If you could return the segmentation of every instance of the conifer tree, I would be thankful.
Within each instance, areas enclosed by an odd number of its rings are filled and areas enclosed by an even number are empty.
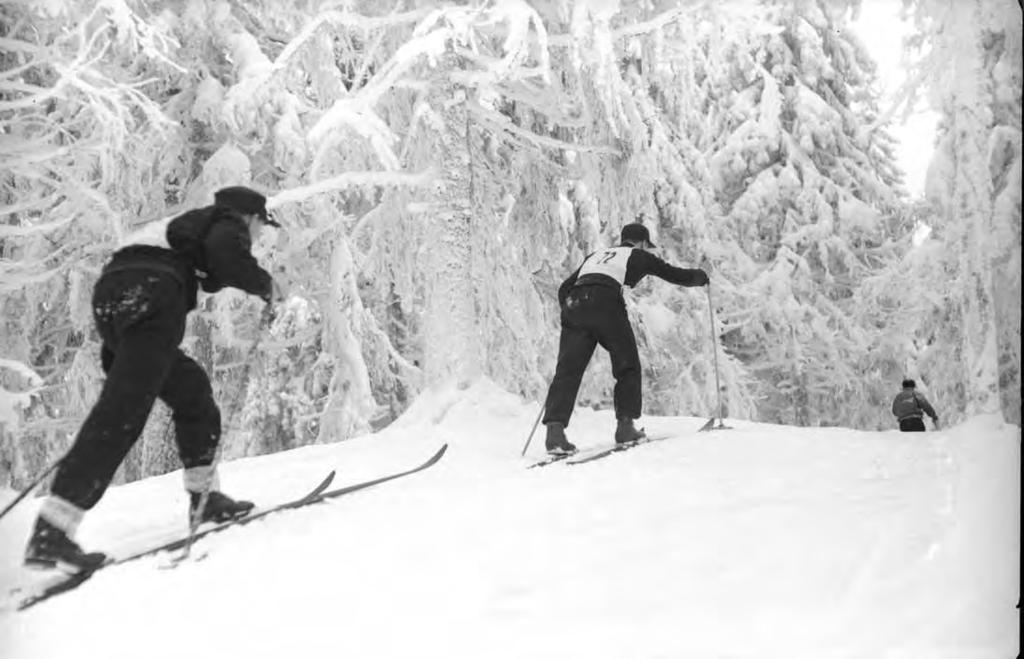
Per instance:
[[[906,339],[907,373],[926,383],[938,408],[946,410],[951,422],[976,413],[1002,413],[1008,420],[1019,422],[1020,379],[1021,109],[1021,56],[1020,9],[1012,3],[969,1],[922,0],[910,3],[918,31],[910,43],[915,66],[903,92],[909,108],[923,94],[942,115],[936,149],[926,180],[926,199],[918,217],[932,229],[931,237],[909,251],[901,263],[879,283],[904,292],[890,301],[891,315]]]
[[[643,220],[669,262],[694,267],[705,256],[711,263],[723,393],[728,415],[807,424],[883,425],[893,376],[912,367],[948,383],[936,403],[958,407],[956,368],[977,370],[970,409],[989,410],[995,377],[1004,400],[1019,384],[1019,307],[1004,301],[1019,297],[1020,68],[1008,64],[1021,47],[981,3],[960,9],[957,34],[977,36],[973,58],[960,61],[942,145],[935,168],[929,209],[906,209],[888,132],[874,100],[872,64],[842,21],[852,2],[704,4],[497,0],[476,5],[355,2],[295,6],[267,0],[245,3],[205,0],[159,4],[106,0],[99,2],[8,3],[4,8],[0,109],[5,177],[0,178],[3,332],[0,342],[0,457],[20,479],[60,455],[101,383],[88,299],[101,263],[117,246],[160,230],[173,214],[204,204],[221,185],[248,184],[269,192],[271,209],[286,227],[255,247],[259,258],[294,294],[268,332],[258,327],[260,304],[233,291],[203,298],[191,321],[186,348],[210,370],[226,422],[226,457],[350,437],[391,421],[421,389],[483,375],[526,397],[541,398],[553,369],[558,322],[555,288],[587,253],[616,241],[622,224]],[[717,401],[707,294],[647,282],[628,297],[644,357],[647,412],[707,415]],[[157,413],[125,472],[130,478],[177,466],[165,448],[166,417]],[[579,397],[582,404],[609,405],[612,380],[606,360],[596,359]],[[939,21],[926,32],[932,70],[952,50]],[[939,237],[911,250],[912,221],[923,216]],[[931,285],[908,302],[892,286],[913,283],[922,272]],[[940,0],[920,0],[921,16],[950,21]],[[970,236],[982,227],[992,235],[989,261]],[[13,422],[45,442],[13,441]],[[969,109],[973,97],[983,98],[992,120]],[[953,356],[937,371],[938,348]]]
[[[862,325],[854,302],[858,283],[894,257],[894,245],[887,240],[901,203],[901,175],[892,157],[892,140],[883,127],[866,130],[879,117],[872,90],[873,64],[857,41],[842,29],[845,4],[802,2],[691,9],[679,23],[667,19],[651,39],[636,39],[629,60],[646,129],[634,161],[655,185],[646,204],[673,256],[711,259],[720,331],[731,359],[725,360],[727,406],[740,414],[799,424],[840,423],[875,426],[880,382],[861,377],[870,345],[880,334],[870,321]],[[692,345],[708,340],[691,330],[687,341],[674,343],[673,352]],[[658,20],[649,16],[633,17],[633,21]],[[700,309],[691,304],[688,316]]]
[[[745,26],[747,37],[734,46],[714,42],[741,28],[719,26],[708,44],[733,49],[735,56],[724,71],[708,70],[715,93],[725,101],[711,106],[719,131],[708,161],[715,196],[726,230],[718,238],[729,259],[723,274],[735,284],[725,338],[727,347],[755,373],[763,399],[759,409],[762,419],[807,425],[842,423],[857,426],[876,416],[870,391],[879,385],[862,376],[863,362],[877,336],[870,323],[853,322],[857,284],[895,256],[887,236],[887,218],[898,213],[902,188],[899,174],[886,147],[891,140],[882,129],[864,131],[878,115],[871,93],[873,65],[858,42],[843,29],[843,15],[824,3],[768,4],[763,22]]]
[[[129,3],[115,0],[102,3],[5,3],[0,10],[2,30],[0,90],[0,251],[2,330],[0,334],[0,354],[14,369],[4,369],[3,389],[7,389],[11,371],[29,381],[11,384],[19,396],[20,413],[0,423],[0,461],[8,465],[13,483],[41,469],[66,450],[82,412],[93,400],[101,377],[88,299],[100,265],[113,246],[143,221],[159,214],[180,191],[180,184],[188,175],[187,145],[176,125],[164,114],[154,98],[166,92],[164,80],[178,76],[182,69],[171,60],[172,41],[154,16],[139,14]]]

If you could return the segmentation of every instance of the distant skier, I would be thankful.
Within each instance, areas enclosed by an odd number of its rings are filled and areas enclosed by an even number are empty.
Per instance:
[[[622,227],[620,246],[599,250],[587,256],[579,268],[561,284],[558,294],[561,311],[561,331],[556,370],[547,395],[543,420],[546,427],[546,450],[555,455],[576,452],[576,447],[566,438],[565,429],[569,422],[584,372],[597,344],[609,352],[615,381],[614,406],[617,422],[615,441],[620,444],[637,441],[646,435],[634,427],[634,420],[640,417],[642,405],[641,368],[636,341],[627,313],[622,293],[622,286],[634,287],[645,275],[654,275],[671,283],[689,287],[706,285],[710,279],[703,269],[682,269],[668,264],[647,250],[654,248],[647,227],[636,222]]]
[[[933,420],[933,424],[938,428],[938,420],[936,412],[926,398],[916,391],[916,382],[911,379],[903,379],[902,384],[902,391],[895,396],[892,405],[892,414],[897,417],[901,431],[927,431],[922,417],[925,413]]]
[[[226,287],[235,287],[270,302],[283,300],[282,290],[251,254],[251,244],[263,224],[281,226],[268,217],[263,194],[239,185],[217,191],[214,205],[188,211],[172,220],[167,226],[164,246],[133,244],[116,251],[104,268],[93,290],[92,307],[96,329],[102,340],[101,363],[107,377],[99,397],[57,471],[49,497],[43,502],[25,553],[25,565],[41,569],[57,567],[73,572],[91,571],[105,561],[104,553],[85,553],[73,539],[83,515],[100,500],[117,469],[141,434],[156,397],[171,407],[179,453],[184,469],[184,486],[190,494],[190,513],[194,514],[203,491],[210,491],[202,521],[224,521],[247,514],[254,504],[235,500],[220,492],[214,461],[221,433],[221,418],[207,373],[178,347],[183,339],[187,313],[196,307],[198,286],[211,293]]]

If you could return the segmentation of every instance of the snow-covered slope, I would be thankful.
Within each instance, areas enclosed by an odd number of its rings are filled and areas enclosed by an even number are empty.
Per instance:
[[[982,417],[948,430],[921,434],[785,427],[730,420],[733,430],[695,434],[703,418],[645,418],[648,433],[673,433],[672,439],[584,465],[527,470],[519,454],[538,409],[483,382],[465,391],[446,391],[423,397],[404,418],[376,436],[224,464],[225,491],[269,504],[299,493],[336,468],[338,485],[418,464],[446,441],[451,448],[442,462],[426,472],[319,506],[281,514],[201,541],[194,552],[207,557],[167,571],[157,557],[105,570],[75,591],[16,614],[10,590],[30,578],[18,565],[38,499],[0,521],[0,654],[9,659],[46,658],[412,657],[533,658],[1005,658],[1017,654],[1020,512],[1020,430]],[[185,499],[177,473],[112,489],[85,521],[80,536],[83,546],[121,554],[184,526]],[[577,411],[569,436],[582,447],[609,441],[614,422],[609,412]],[[541,457],[544,440],[539,430],[527,457]]]

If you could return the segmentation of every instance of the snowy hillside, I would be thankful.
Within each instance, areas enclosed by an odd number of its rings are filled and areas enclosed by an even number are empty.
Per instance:
[[[324,504],[286,513],[205,539],[194,550],[207,558],[167,570],[161,557],[104,570],[77,590],[16,614],[11,591],[34,577],[20,568],[20,556],[38,501],[23,505],[0,523],[0,654],[9,659],[48,658],[380,657],[565,658],[1007,658],[1018,653],[1020,430],[983,417],[941,432],[919,434],[785,427],[733,421],[733,430],[695,434],[703,418],[644,418],[647,431],[676,437],[585,465],[526,470],[520,450],[538,410],[484,382],[466,391],[425,396],[396,424],[376,435],[334,445],[317,446],[224,464],[225,491],[268,504],[299,494],[333,468],[338,485],[414,466],[447,441],[451,447],[442,462],[426,472]],[[112,489],[82,525],[83,546],[121,554],[184,526],[185,501],[178,472]],[[568,431],[581,448],[610,440],[611,413],[580,410]],[[527,456],[540,457],[544,446],[539,430]]]

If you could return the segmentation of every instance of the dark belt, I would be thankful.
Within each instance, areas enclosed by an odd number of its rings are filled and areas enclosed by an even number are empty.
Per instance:
[[[185,277],[181,269],[170,264],[156,261],[154,262],[131,262],[120,264],[111,264],[103,269],[101,276],[114,273],[133,271],[153,271],[171,275],[180,283],[185,284]]]

